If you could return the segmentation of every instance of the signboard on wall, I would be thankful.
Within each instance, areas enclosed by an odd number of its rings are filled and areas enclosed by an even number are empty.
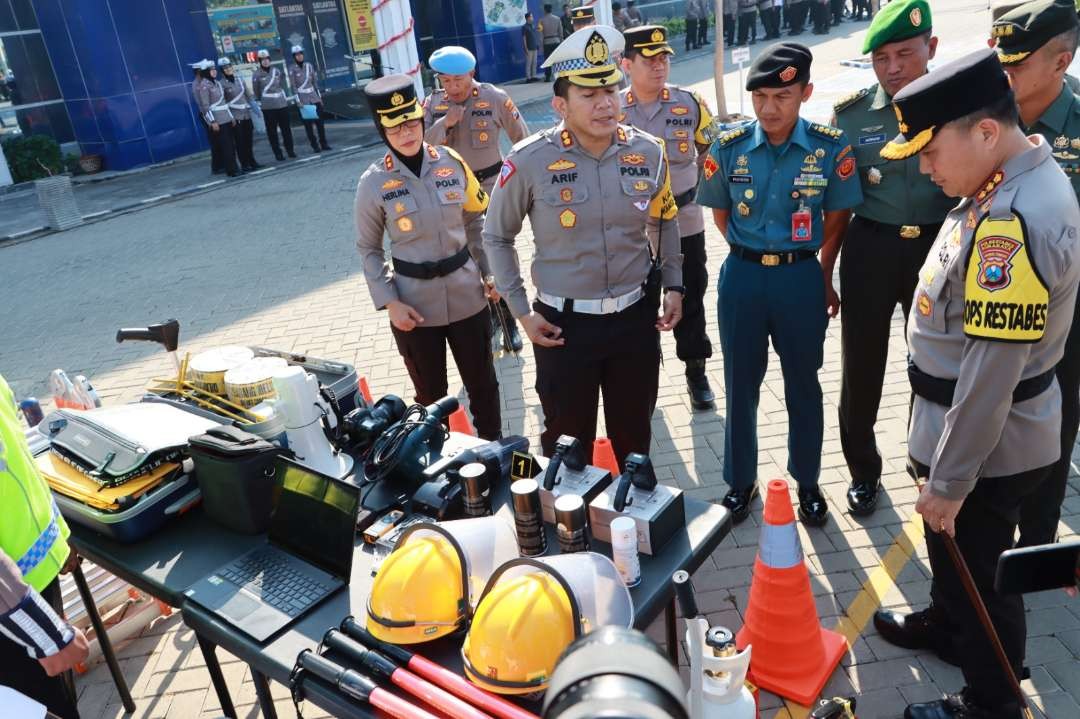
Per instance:
[[[351,53],[345,23],[337,0],[312,0],[311,4],[316,30],[322,50],[326,89],[351,88],[355,83],[352,65],[352,60],[348,57]]]
[[[208,15],[212,32],[225,53],[254,51],[274,44],[278,33],[273,6],[265,4],[209,10]]]
[[[524,15],[528,10],[526,0],[483,0],[482,4],[486,29],[492,31],[510,28],[520,28],[524,23]]]
[[[378,46],[373,15],[371,8],[371,0],[344,0],[345,11],[351,35],[353,50],[357,52],[374,49]]]

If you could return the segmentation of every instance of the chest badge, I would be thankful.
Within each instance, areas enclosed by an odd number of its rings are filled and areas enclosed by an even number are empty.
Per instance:
[[[621,161],[625,164],[636,166],[644,164],[646,160],[645,156],[639,153],[629,153],[621,156]]]
[[[966,226],[970,229],[975,229],[977,225],[977,220],[976,215],[973,209],[969,209],[966,221]]]
[[[399,201],[395,203],[394,208],[395,212],[399,214],[403,213],[407,210],[405,204]]]
[[[404,181],[399,179],[392,179],[385,181],[382,185],[382,190],[392,190],[400,188],[404,185]]]
[[[649,189],[649,183],[643,180],[636,180],[633,185],[633,189],[640,192],[645,191]]]
[[[439,178],[445,178],[449,177],[454,174],[454,168],[446,167],[435,168],[434,172],[435,176]]]
[[[564,228],[569,229],[575,227],[577,218],[575,213],[570,209],[567,209],[560,213],[559,218],[560,225]]]
[[[478,135],[479,142],[487,142],[489,138],[489,133],[485,131],[481,131]]]
[[[678,148],[679,152],[684,154],[689,151],[689,145],[688,141],[680,141],[678,144]]]
[[[1059,136],[1053,140],[1053,147],[1056,149],[1063,149],[1069,147],[1069,138],[1063,136]]]
[[[754,198],[755,194],[754,190],[749,188],[744,191],[744,196],[747,200],[751,200]]]
[[[882,180],[882,174],[880,170],[876,167],[871,167],[867,173],[867,177],[869,184],[874,185],[879,185]]]
[[[819,148],[815,150],[815,156],[819,159],[824,158],[825,154],[826,154],[824,149],[823,148]]]
[[[399,230],[404,233],[412,232],[414,228],[414,225],[412,221],[409,217],[399,217],[396,223]]]
[[[547,170],[552,171],[562,171],[575,168],[577,163],[566,159],[561,158],[547,166]]]
[[[633,204],[638,210],[642,212],[646,210],[649,204],[649,200],[641,200],[637,201],[634,201]]]
[[[748,217],[751,212],[750,207],[744,202],[740,202],[737,207],[738,214],[742,217]]]
[[[560,199],[564,202],[570,203],[573,199],[573,190],[570,188],[564,188],[560,190]]]
[[[679,116],[686,115],[689,111],[688,107],[679,105],[671,108],[671,114]]]
[[[748,159],[747,155],[739,155],[736,160],[736,165],[740,167],[746,167],[748,164]]]
[[[490,103],[486,101],[481,100],[474,103],[474,107],[477,109],[487,109],[491,107]]]

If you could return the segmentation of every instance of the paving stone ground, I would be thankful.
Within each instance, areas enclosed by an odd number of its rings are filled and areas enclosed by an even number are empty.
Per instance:
[[[175,317],[182,321],[181,350],[193,352],[221,344],[254,344],[352,362],[368,379],[375,394],[412,395],[405,370],[393,344],[386,315],[373,311],[353,245],[351,207],[356,179],[372,156],[355,155],[217,190],[0,250],[0,369],[20,395],[44,394],[43,379],[56,366],[91,377],[106,403],[135,400],[149,379],[169,372],[169,362],[157,346],[114,343],[115,328]],[[839,445],[836,408],[840,378],[839,321],[830,323],[820,375],[827,407],[821,483],[832,505],[831,520],[822,530],[798,527],[822,623],[835,626],[913,514],[915,491],[904,471],[908,393],[901,317],[896,314],[877,433],[885,465],[886,495],[874,516],[859,521],[843,511],[848,476]],[[722,365],[719,356],[708,364],[720,411],[692,412],[671,337],[666,335],[652,454],[660,478],[704,500],[718,500],[726,489],[721,477],[724,431]],[[123,670],[138,704],[137,716],[179,719],[221,714],[192,634],[175,615],[159,620],[120,650]],[[928,654],[893,648],[866,626],[826,686],[825,694],[858,693],[861,719],[898,717],[908,702],[928,699],[963,685],[959,671]],[[1053,591],[1028,597],[1028,661],[1032,674],[1023,686],[1041,715],[1055,719],[1080,718],[1080,601]],[[732,532],[694,577],[700,604],[712,623],[742,626],[761,520],[760,501],[750,519]],[[842,68],[838,60],[856,57],[866,23],[845,24],[814,46],[819,78],[812,116],[823,117],[833,99],[868,82],[867,72]],[[788,419],[778,361],[771,355],[759,406],[759,481],[786,476]],[[503,357],[497,361],[505,431],[537,439],[541,418],[530,351],[519,358]],[[935,26],[943,36],[943,58],[979,46],[988,23],[985,5],[957,0],[935,3]],[[920,608],[928,601],[929,566],[922,543],[879,603],[897,609]],[[86,719],[124,715],[104,665],[78,677],[81,714]],[[256,716],[255,693],[245,664],[224,655],[224,671],[241,716]],[[709,58],[678,64],[675,79],[713,97]],[[1063,509],[1062,536],[1075,537],[1080,529],[1080,481],[1074,469]],[[723,238],[712,228],[707,233],[710,277],[714,277],[725,255]],[[762,693],[762,717],[794,718],[778,697]],[[273,687],[281,717],[295,716],[284,686]],[[706,297],[710,331],[716,340],[716,294],[713,286]],[[729,103],[737,108],[736,75],[728,78]],[[532,255],[528,229],[518,241],[525,259]],[[664,633],[654,624],[649,634],[661,641]],[[323,716],[309,705],[304,716]],[[461,387],[455,373],[450,387]]]

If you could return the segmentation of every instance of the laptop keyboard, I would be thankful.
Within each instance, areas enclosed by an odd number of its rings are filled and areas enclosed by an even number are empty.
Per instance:
[[[219,570],[219,575],[261,597],[262,601],[294,618],[331,591],[329,585],[311,579],[295,571],[274,551],[257,551]]]

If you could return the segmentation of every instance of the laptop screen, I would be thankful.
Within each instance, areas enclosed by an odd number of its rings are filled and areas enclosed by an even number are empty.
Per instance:
[[[359,488],[284,459],[279,458],[276,463],[276,496],[269,531],[270,542],[348,583],[351,572],[355,527],[360,495]]]

